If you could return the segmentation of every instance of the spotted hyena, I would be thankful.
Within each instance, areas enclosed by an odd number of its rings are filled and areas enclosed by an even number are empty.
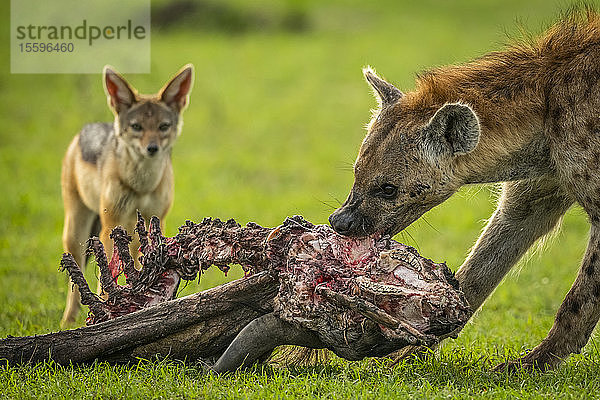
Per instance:
[[[589,216],[591,226],[589,242],[578,276],[559,309],[549,335],[518,363],[549,369],[571,353],[579,352],[588,340],[600,316],[600,140],[600,15],[590,9],[571,13],[534,41],[513,45],[501,51],[493,52],[467,64],[439,68],[419,75],[414,92],[404,93],[366,67],[364,74],[380,102],[380,107],[370,124],[354,167],[355,180],[347,201],[329,217],[331,224],[339,234],[358,236],[378,232],[399,233],[428,210],[446,200],[463,185],[504,181],[497,209],[466,260],[457,273],[457,277],[473,309],[477,309],[510,269],[536,240],[551,231],[573,202],[580,204]]]

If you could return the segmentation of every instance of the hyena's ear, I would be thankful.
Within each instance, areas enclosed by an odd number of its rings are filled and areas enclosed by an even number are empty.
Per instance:
[[[137,101],[137,91],[129,85],[125,79],[110,66],[106,65],[103,70],[103,80],[104,88],[108,98],[108,103],[111,109],[118,114],[122,111],[128,108]]]
[[[472,108],[468,105],[457,103],[443,105],[432,118],[424,131],[425,149],[427,154],[435,159],[446,155],[456,156],[469,153],[475,149],[479,141],[480,133],[480,127],[479,120]]]
[[[363,74],[365,78],[374,90],[377,98],[380,103],[384,107],[388,105],[393,104],[403,96],[403,94],[400,90],[390,83],[379,77],[371,67],[364,67],[363,70]]]
[[[189,101],[189,96],[192,87],[194,74],[194,68],[192,64],[187,64],[160,90],[159,95],[160,99],[170,107],[174,108],[179,112],[185,109]]]

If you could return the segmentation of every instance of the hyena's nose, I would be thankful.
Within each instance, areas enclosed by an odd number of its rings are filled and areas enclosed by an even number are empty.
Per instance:
[[[329,220],[330,224],[334,230],[338,233],[342,235],[348,235],[352,233],[354,223],[354,219],[350,213],[346,212],[342,209],[337,209],[334,213],[330,215]]]
[[[147,150],[148,152],[151,156],[155,154],[159,149],[158,145],[155,143],[151,143],[147,146]]]

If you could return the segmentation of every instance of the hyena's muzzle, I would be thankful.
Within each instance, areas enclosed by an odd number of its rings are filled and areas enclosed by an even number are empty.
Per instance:
[[[371,220],[360,211],[360,206],[364,200],[361,197],[351,193],[349,197],[343,205],[330,215],[329,221],[333,229],[339,234],[346,236],[351,236],[355,237],[366,236],[372,233],[373,227]]]

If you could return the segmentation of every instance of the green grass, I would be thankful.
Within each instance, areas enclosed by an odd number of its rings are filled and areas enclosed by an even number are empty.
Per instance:
[[[310,25],[304,32],[250,31],[243,34],[186,29],[156,32],[152,36],[152,74],[128,76],[142,92],[153,92],[184,63],[195,63],[197,76],[182,135],[174,150],[176,200],[166,222],[169,235],[186,219],[199,220],[205,216],[237,219],[240,223],[254,221],[267,226],[277,225],[288,215],[299,214],[316,223],[326,223],[331,210],[346,196],[352,182],[351,168],[374,102],[359,68],[369,64],[406,91],[411,89],[415,72],[433,66],[464,61],[499,47],[506,39],[503,31],[516,32],[516,19],[536,33],[566,4],[543,1],[433,1],[376,3],[309,0],[277,4],[277,10],[287,6],[306,13]],[[0,367],[0,398],[151,397],[173,398],[212,397],[261,397],[486,398],[589,398],[600,392],[598,341],[594,337],[580,355],[572,356],[558,370],[545,374],[498,374],[490,372],[493,365],[536,345],[547,333],[557,309],[574,278],[586,243],[588,226],[582,210],[575,208],[567,214],[560,234],[514,269],[456,341],[449,341],[432,357],[390,367],[378,359],[351,363],[338,359],[311,367],[261,367],[227,377],[207,375],[198,365],[169,362],[144,362],[126,367],[98,366],[65,368],[50,364],[17,368]],[[62,208],[59,179],[61,158],[70,140],[84,122],[110,119],[99,75],[10,75],[7,28],[2,31],[0,86],[0,202],[0,337],[57,331],[66,293],[66,277],[57,270],[61,252]],[[460,265],[494,207],[494,187],[472,187],[462,191],[397,237],[436,261],[446,261],[453,271]],[[204,276],[200,283],[186,286],[183,295],[241,276],[234,270],[227,279],[215,271]],[[264,0],[251,6],[266,13],[276,0]],[[249,7],[241,0],[231,1],[232,6]],[[6,1],[0,7],[8,26]]]

